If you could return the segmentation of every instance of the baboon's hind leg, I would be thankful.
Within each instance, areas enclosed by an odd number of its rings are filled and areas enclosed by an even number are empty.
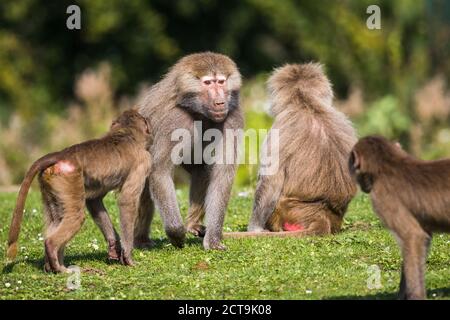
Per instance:
[[[61,220],[63,209],[61,202],[51,191],[50,187],[45,180],[40,178],[40,183],[44,213],[45,227],[45,237],[56,229],[59,224]],[[47,272],[51,272],[52,270],[46,250],[44,250],[44,270]]]
[[[46,259],[45,268],[48,271],[61,272],[66,272],[67,270],[63,262],[63,257],[65,245],[80,229],[85,218],[84,210],[84,187],[82,173],[74,166],[67,167],[67,164],[58,168],[59,163],[56,163],[55,169],[43,172],[41,187],[47,190],[43,190],[43,195],[44,205],[46,209],[48,227],[45,239],[45,249]]]

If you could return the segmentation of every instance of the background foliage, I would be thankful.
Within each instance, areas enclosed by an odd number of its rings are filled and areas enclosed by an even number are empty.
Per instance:
[[[410,151],[425,158],[435,158],[450,155],[450,130],[448,125],[450,110],[450,91],[447,84],[450,67],[450,2],[443,0],[345,0],[341,1],[249,0],[177,0],[173,1],[115,0],[76,1],[2,0],[0,4],[0,184],[19,183],[31,161],[47,152],[100,134],[106,130],[112,117],[121,109],[129,107],[142,90],[158,80],[176,60],[187,53],[208,50],[222,52],[235,59],[245,78],[242,103],[246,111],[247,127],[270,128],[271,118],[264,112],[267,108],[265,81],[271,69],[287,62],[319,61],[324,64],[335,88],[336,106],[351,117],[360,135],[379,133],[398,140]],[[80,5],[82,13],[82,29],[73,31],[66,29],[66,8],[72,4]],[[366,26],[366,7],[378,3],[382,12],[382,30],[369,30]],[[237,182],[244,185],[253,184],[256,168],[241,167]]]

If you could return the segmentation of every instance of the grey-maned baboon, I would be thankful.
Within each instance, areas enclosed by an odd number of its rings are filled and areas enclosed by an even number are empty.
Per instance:
[[[271,110],[275,117],[271,130],[279,130],[279,166],[277,174],[269,176],[259,175],[255,196],[253,212],[249,226],[249,236],[255,236],[255,232],[267,230],[276,232],[287,231],[297,231],[279,235],[284,236],[322,235],[338,232],[349,203],[357,191],[347,168],[347,162],[350,151],[356,141],[355,132],[350,121],[332,106],[333,92],[329,81],[319,64],[311,63],[301,65],[295,64],[286,65],[275,70],[268,81],[268,85],[271,97]],[[269,234],[265,232],[261,236]]]
[[[349,169],[363,191],[370,194],[374,210],[388,229],[394,234],[401,249],[403,258],[399,298],[404,299],[426,299],[425,280],[425,263],[433,232],[450,232],[450,160],[428,161],[423,161],[410,156],[397,145],[380,136],[370,136],[360,140],[354,147],[349,160]]]
[[[239,95],[241,84],[241,76],[234,62],[225,55],[207,52],[188,55],[179,60],[160,81],[149,90],[139,104],[140,113],[148,119],[152,127],[153,144],[150,148],[153,164],[147,184],[150,192],[141,196],[140,221],[137,226],[135,244],[138,248],[150,246],[149,229],[153,214],[153,200],[160,211],[166,233],[174,246],[183,247],[185,232],[177,201],[173,177],[174,164],[171,158],[171,152],[178,141],[171,141],[171,134],[178,129],[186,129],[194,137],[194,121],[201,122],[203,131],[198,136],[200,140],[205,129],[215,128],[223,132],[227,129],[243,129],[243,117],[239,104]],[[208,164],[204,163],[194,164],[183,164],[183,168],[191,175],[190,204],[187,221],[187,230],[198,236],[204,236],[203,244],[205,249],[225,249],[221,242],[223,222],[237,165],[233,164]],[[203,216],[206,216],[206,230],[202,223]],[[238,143],[236,138],[234,145],[235,152]],[[224,135],[224,145],[226,145],[226,136]],[[188,149],[193,150],[190,144]]]
[[[39,173],[39,179],[45,213],[46,228],[45,243],[45,271],[66,272],[63,260],[65,246],[80,229],[85,218],[84,208],[86,204],[95,221],[102,231],[109,245],[109,257],[116,260],[120,258],[121,262],[126,265],[133,265],[131,253],[133,246],[135,220],[137,219],[139,199],[152,161],[147,150],[150,136],[149,123],[136,111],[130,110],[125,112],[114,121],[108,134],[102,138],[85,142],[45,156],[34,162],[25,177],[20,189],[10,228],[7,255],[10,260],[14,259],[17,253],[17,244],[27,193],[35,175]],[[106,193],[115,189],[120,190],[119,201],[122,236],[121,245],[104,206],[102,200]]]

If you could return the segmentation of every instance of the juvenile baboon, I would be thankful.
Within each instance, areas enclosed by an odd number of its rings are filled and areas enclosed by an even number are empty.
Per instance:
[[[271,97],[271,110],[276,118],[270,131],[279,130],[279,171],[273,175],[259,175],[255,195],[253,213],[248,230],[248,236],[255,236],[256,232],[267,230],[276,232],[295,231],[287,234],[279,233],[279,236],[323,235],[338,232],[348,205],[356,192],[356,187],[348,172],[347,163],[351,148],[356,142],[355,132],[349,120],[332,106],[333,93],[330,83],[319,64],[311,63],[302,65],[294,64],[286,65],[274,71],[268,81],[268,85]],[[266,140],[265,144],[271,144],[270,140]],[[267,150],[274,150],[271,145]],[[265,232],[261,236],[269,234]]]
[[[370,194],[374,210],[384,224],[394,235],[401,249],[403,260],[399,295],[399,299],[426,299],[426,294],[424,277],[426,259],[433,232],[450,232],[450,160],[428,161],[423,161],[410,156],[397,145],[380,136],[369,136],[360,140],[354,147],[349,160],[349,169],[363,191]]]
[[[151,165],[150,153],[147,151],[150,132],[147,120],[136,111],[130,110],[125,112],[114,121],[108,134],[102,138],[85,142],[45,156],[36,161],[27,172],[20,189],[10,228],[7,255],[10,260],[14,259],[17,253],[17,244],[27,193],[35,175],[39,173],[39,180],[45,212],[46,234],[44,243],[45,251],[45,271],[66,272],[63,260],[65,246],[80,229],[85,218],[84,209],[85,204],[103,233],[109,245],[109,258],[120,259],[124,265],[133,265],[131,253],[133,246],[134,228],[140,196]],[[111,190],[120,190],[119,202],[122,237],[121,245],[102,201],[103,197]]]
[[[241,85],[241,76],[234,62],[225,55],[209,52],[187,55],[175,64],[163,78],[148,91],[139,104],[139,112],[151,122],[153,143],[150,149],[153,161],[152,169],[147,183],[150,192],[142,196],[135,245],[139,247],[150,247],[149,230],[153,214],[153,200],[160,211],[166,233],[174,246],[183,247],[185,232],[177,201],[173,177],[174,163],[171,158],[172,149],[180,141],[172,141],[171,134],[178,129],[187,129],[193,141],[183,141],[191,152],[191,161],[195,158],[193,145],[200,139],[200,148],[203,132],[208,129],[219,129],[223,134],[226,129],[243,129],[243,117],[239,104],[239,93]],[[181,165],[191,175],[190,200],[187,222],[187,230],[198,236],[204,236],[203,244],[205,249],[225,249],[221,242],[224,217],[236,169],[236,162],[224,164],[217,163],[207,164],[201,159],[197,162],[185,163]],[[233,138],[233,150],[225,150],[224,152],[232,152],[235,160],[238,140]],[[195,127],[194,121],[201,123],[202,130],[194,134]],[[202,219],[206,215],[206,230],[202,223]],[[223,136],[223,146],[227,145],[225,133]]]

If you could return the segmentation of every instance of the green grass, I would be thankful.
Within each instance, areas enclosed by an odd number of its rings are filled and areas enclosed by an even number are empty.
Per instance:
[[[299,239],[267,239],[227,240],[228,251],[203,251],[201,241],[190,236],[184,249],[176,249],[168,243],[158,215],[152,229],[152,237],[158,245],[152,250],[134,250],[134,259],[137,265],[131,268],[107,263],[106,244],[91,218],[87,219],[82,229],[69,245],[66,251],[66,265],[76,265],[82,268],[80,289],[71,291],[66,288],[67,275],[43,273],[42,209],[39,194],[33,191],[28,199],[19,245],[20,249],[16,263],[7,267],[2,257],[0,267],[0,299],[350,299],[390,299],[395,298],[399,280],[400,256],[396,243],[372,212],[368,198],[361,194],[352,202],[344,224],[343,232],[336,236],[314,237]],[[426,279],[429,299],[448,299],[450,295],[450,235],[435,235],[428,260]],[[251,211],[252,202],[251,194],[245,198],[234,194],[230,202],[225,223],[225,231],[245,229]],[[16,195],[11,193],[0,194],[0,255],[4,258],[8,229]],[[367,286],[369,276],[368,267],[376,264],[381,270],[381,288],[369,290]],[[114,196],[110,195],[106,201],[115,225],[118,226],[118,216]],[[187,193],[180,191],[178,195],[182,212],[187,213]]]

